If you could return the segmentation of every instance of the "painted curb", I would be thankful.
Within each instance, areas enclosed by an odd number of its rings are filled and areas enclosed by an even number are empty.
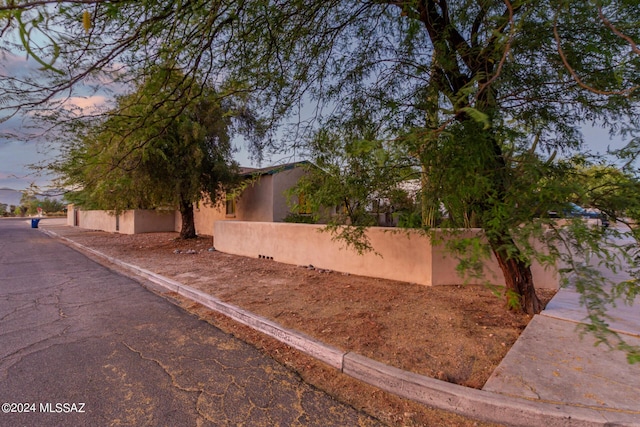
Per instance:
[[[585,407],[568,405],[562,402],[548,402],[519,398],[457,385],[392,367],[355,353],[345,353],[302,333],[285,328],[269,320],[222,301],[208,294],[152,272],[114,258],[46,229],[39,229],[45,234],[65,241],[77,248],[95,255],[145,278],[167,290],[175,292],[299,350],[327,364],[356,379],[402,397],[436,408],[485,421],[525,427],[540,425],[547,427],[591,426],[640,426],[637,415],[618,411],[600,411]]]

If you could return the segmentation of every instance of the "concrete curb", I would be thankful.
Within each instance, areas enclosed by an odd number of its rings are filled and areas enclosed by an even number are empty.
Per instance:
[[[580,406],[572,406],[562,402],[548,402],[537,400],[529,400],[466,387],[401,370],[354,353],[345,353],[302,333],[285,328],[269,320],[219,300],[210,295],[170,279],[112,257],[73,241],[50,230],[40,229],[44,234],[66,241],[71,245],[126,269],[149,280],[167,290],[175,292],[256,330],[270,336],[327,364],[354,378],[399,396],[419,402],[429,406],[485,421],[524,427],[542,424],[546,427],[565,426],[638,426],[633,414],[613,410],[606,411]]]

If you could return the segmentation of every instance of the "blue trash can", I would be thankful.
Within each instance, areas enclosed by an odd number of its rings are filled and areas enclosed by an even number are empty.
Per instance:
[[[38,224],[40,220],[41,219],[31,219],[31,228],[38,228]]]

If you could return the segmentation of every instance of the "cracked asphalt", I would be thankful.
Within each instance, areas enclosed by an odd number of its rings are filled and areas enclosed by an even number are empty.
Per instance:
[[[279,426],[376,426],[380,423],[303,382],[298,376],[252,347],[224,333],[141,286],[138,282],[104,268],[76,251],[34,229],[23,219],[2,219],[0,223],[0,405],[0,426]]]

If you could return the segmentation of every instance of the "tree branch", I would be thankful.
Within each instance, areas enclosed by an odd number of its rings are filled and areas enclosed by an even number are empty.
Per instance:
[[[628,42],[631,47],[632,51],[640,56],[640,49],[632,38],[626,35],[619,30],[605,17],[602,11],[602,6],[598,6],[598,13],[600,18],[603,22],[614,34]]]
[[[619,95],[629,97],[636,90],[640,87],[640,86],[634,86],[626,89],[615,91],[602,90],[587,84],[583,81],[569,62],[561,45],[561,40],[558,29],[558,13],[556,13],[554,17],[553,26],[553,32],[557,47],[557,51],[563,64],[575,82],[582,88],[588,91],[596,94],[609,96],[614,95]],[[635,53],[638,48],[635,43],[629,38],[617,30],[604,16],[599,7],[599,14],[604,23],[618,36],[628,41],[632,44],[632,48]]]

